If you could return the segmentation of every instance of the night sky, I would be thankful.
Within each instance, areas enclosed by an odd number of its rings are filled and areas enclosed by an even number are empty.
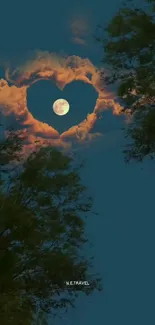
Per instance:
[[[75,309],[67,313],[60,321],[56,321],[55,325],[93,325],[97,324],[112,325],[118,324],[120,325],[155,324],[155,271],[154,254],[155,240],[154,201],[155,167],[153,163],[146,162],[141,165],[132,162],[128,167],[124,162],[122,152],[125,142],[121,129],[123,122],[119,116],[113,116],[109,110],[104,115],[100,128],[103,133],[103,137],[96,139],[90,146],[79,152],[80,158],[86,158],[86,163],[82,175],[82,180],[88,187],[90,193],[94,199],[94,211],[98,212],[99,216],[89,216],[87,223],[87,234],[93,245],[92,252],[95,258],[94,263],[95,271],[100,273],[103,280],[104,291],[100,293],[95,293],[90,297],[81,296],[78,300]],[[0,16],[1,38],[1,56],[10,60],[15,64],[29,57],[34,50],[54,52],[59,54],[76,55],[89,58],[95,66],[99,66],[102,55],[102,51],[94,41],[93,36],[97,24],[107,22],[117,10],[121,2],[120,0],[112,0],[106,1],[100,0],[48,1],[9,1],[5,0],[1,5]],[[46,122],[53,123],[51,106],[53,101],[59,97],[62,93],[56,86],[48,81],[41,81],[30,87],[28,95],[28,105],[31,112],[36,118]],[[75,111],[66,122],[65,127],[71,126],[74,119],[77,124],[87,113],[92,111],[96,98],[95,90],[89,85],[84,85],[80,82],[69,84],[64,90],[62,96],[71,102]],[[63,131],[64,126],[57,118],[54,122],[56,127]],[[77,34],[76,21],[81,21],[82,31]],[[76,104],[79,109],[77,115]]]

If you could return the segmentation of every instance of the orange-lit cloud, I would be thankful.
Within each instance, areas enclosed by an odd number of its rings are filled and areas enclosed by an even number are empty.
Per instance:
[[[59,57],[56,55],[45,52],[39,52],[34,60],[30,61],[13,71],[6,70],[6,80],[2,79],[0,81],[0,112],[6,116],[13,114],[18,122],[28,130],[28,138],[29,144],[33,144],[38,138],[42,143],[46,143],[66,148],[71,147],[73,139],[80,143],[82,142],[89,141],[95,137],[99,136],[98,132],[97,134],[91,133],[97,120],[106,109],[111,108],[114,114],[118,115],[122,113],[123,107],[114,101],[112,94],[102,89],[103,85],[101,85],[100,72],[87,58],[84,59],[77,56],[63,57]],[[75,125],[61,134],[51,126],[35,119],[29,111],[27,104],[27,89],[35,82],[42,79],[53,80],[62,91],[66,85],[76,80],[80,80],[93,86],[99,94],[94,109],[79,125]]]

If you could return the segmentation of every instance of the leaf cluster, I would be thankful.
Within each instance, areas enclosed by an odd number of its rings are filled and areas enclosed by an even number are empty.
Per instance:
[[[133,0],[129,5],[126,1],[125,5],[120,8],[117,13],[108,24],[105,28],[101,28],[103,34],[97,39],[104,48],[104,53],[103,62],[109,65],[111,73],[108,77],[103,75],[102,74],[103,82],[110,84],[115,84],[119,97],[124,104],[125,110],[130,109],[133,115],[132,119],[133,123],[129,125],[129,129],[127,129],[126,136],[131,140],[127,150],[124,151],[126,160],[134,159],[139,161],[148,156],[154,156],[155,141],[154,132],[154,115],[153,113],[155,101],[155,23],[155,4],[154,0],[146,0],[142,7],[134,6]]]
[[[48,317],[43,317],[49,313],[57,314],[57,310],[62,309],[67,309],[74,305],[74,301],[80,291],[89,294],[95,290],[101,290],[101,283],[97,276],[92,274],[92,259],[84,256],[83,252],[84,246],[87,242],[85,234],[85,217],[91,212],[92,204],[92,199],[88,196],[86,187],[81,184],[80,172],[72,158],[53,148],[47,147],[31,153],[19,167],[11,174],[11,178],[7,178],[1,187],[0,194],[0,315],[1,323],[7,325],[18,325],[23,324],[27,325],[38,324],[41,318],[46,323]],[[9,139],[0,145],[2,149],[1,154],[9,153],[9,158],[5,161],[7,173],[11,173],[7,168],[8,162],[12,164],[14,157],[11,152]],[[90,281],[90,287],[81,287],[69,289],[66,285],[66,280],[83,280]],[[12,138],[13,134],[10,134],[17,157],[23,144],[18,137]],[[19,140],[20,146],[17,146]]]

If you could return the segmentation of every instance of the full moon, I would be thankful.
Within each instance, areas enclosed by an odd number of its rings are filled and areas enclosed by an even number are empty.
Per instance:
[[[63,99],[57,99],[53,104],[53,110],[55,113],[56,114],[60,116],[65,115],[68,113],[69,109],[69,104],[67,100]]]

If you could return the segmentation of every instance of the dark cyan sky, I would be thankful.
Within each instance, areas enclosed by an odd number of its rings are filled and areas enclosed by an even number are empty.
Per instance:
[[[94,294],[90,297],[81,296],[77,302],[76,308],[65,315],[62,320],[56,322],[56,325],[92,325],[96,324],[113,325],[117,324],[122,325],[155,324],[155,269],[154,254],[155,240],[154,231],[155,227],[154,208],[154,188],[155,180],[154,165],[149,162],[144,163],[142,171],[141,165],[133,163],[128,166],[124,165],[122,150],[125,143],[121,129],[123,122],[119,116],[114,116],[108,110],[100,124],[100,131],[103,132],[103,137],[97,139],[80,153],[81,158],[87,158],[85,167],[82,175],[83,179],[94,199],[94,210],[98,212],[99,216],[90,216],[87,225],[87,231],[89,238],[93,245],[92,251],[95,258],[95,271],[100,273],[103,280],[104,292]],[[39,50],[53,52],[60,54],[77,55],[83,58],[88,57],[95,66],[99,66],[102,52],[94,41],[92,36],[95,32],[96,25],[100,23],[106,23],[117,10],[121,2],[120,0],[79,0],[53,1],[49,0],[39,1],[34,0],[20,1],[10,1],[6,0],[1,4],[0,15],[1,39],[1,57],[12,61],[15,65],[31,55],[34,50]],[[51,85],[48,81],[40,81],[32,86],[28,95],[28,103],[31,113],[37,118],[45,122],[53,123],[51,106],[53,101],[62,94],[55,85]],[[87,113],[92,111],[96,97],[95,90],[89,85],[84,85],[78,82],[67,86],[62,95],[70,101],[75,111],[66,122],[68,128],[73,122],[74,117],[77,124]],[[63,130],[64,125],[55,118],[55,127]]]

